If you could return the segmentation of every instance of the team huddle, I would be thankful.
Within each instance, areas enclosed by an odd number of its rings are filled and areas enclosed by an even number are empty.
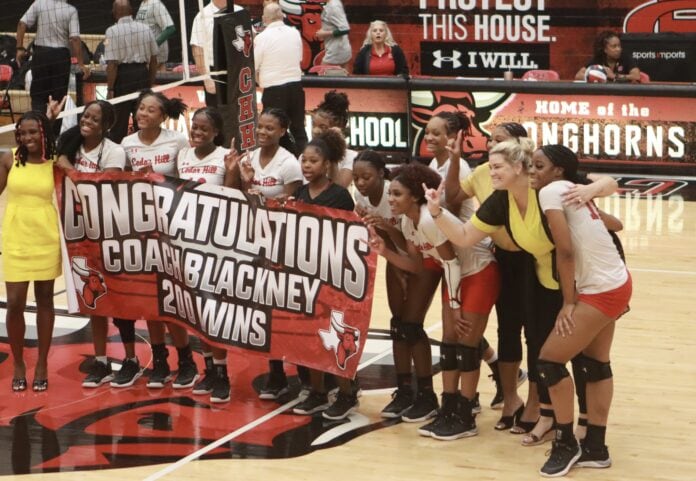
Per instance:
[[[48,389],[47,357],[54,323],[54,281],[61,273],[60,235],[53,200],[53,165],[86,173],[128,170],[148,172],[237,189],[269,199],[291,198],[308,203],[356,212],[370,229],[369,246],[386,259],[386,286],[397,388],[380,415],[419,424],[418,434],[445,442],[477,435],[476,415],[480,410],[477,389],[482,358],[489,365],[498,390],[491,405],[503,411],[494,428],[520,436],[522,446],[533,446],[554,439],[550,455],[539,472],[544,476],[563,476],[574,466],[605,468],[612,464],[604,438],[613,388],[610,349],[616,320],[628,309],[632,285],[615,232],[622,229],[621,221],[597,209],[592,199],[613,194],[618,186],[611,177],[579,174],[576,154],[560,144],[537,147],[520,124],[500,124],[490,133],[488,162],[472,169],[461,156],[461,146],[471,126],[467,116],[440,112],[428,121],[423,138],[432,160],[428,166],[415,161],[389,170],[379,152],[348,150],[345,139],[349,105],[346,94],[330,91],[312,114],[312,138],[298,155],[280,145],[291,123],[283,110],[269,107],[259,115],[256,127],[257,148],[245,154],[223,147],[223,119],[212,106],[197,110],[191,120],[190,137],[161,126],[168,119],[178,119],[187,106],[158,92],[143,91],[136,103],[137,131],[116,144],[106,137],[115,119],[113,105],[104,101],[88,102],[78,125],[54,140],[49,119],[41,113],[28,112],[17,122],[15,151],[0,155],[0,191],[8,189],[8,206],[3,219],[2,250],[8,299],[7,326],[14,361],[13,392],[28,389],[23,353],[25,304],[29,282],[35,282],[39,355],[31,388],[36,392]],[[205,368],[201,376],[194,360],[187,330],[169,322],[147,322],[153,356],[153,368],[147,372],[147,388],[189,389],[219,404],[231,400],[226,350],[201,341]],[[337,420],[346,418],[359,407],[360,383],[297,365],[302,391],[293,413]],[[145,373],[135,353],[135,319],[113,318],[126,353],[120,369],[113,373],[106,354],[108,318],[94,315],[90,318],[95,360],[82,386],[127,388]],[[431,343],[423,326],[427,311],[440,284],[442,299],[442,337],[439,355],[443,389],[440,403],[434,391]],[[259,398],[277,400],[288,393],[288,378],[283,361],[273,359]],[[496,307],[498,344],[494,351],[483,336],[490,312]],[[168,364],[167,330],[177,353],[178,369],[174,373]],[[529,376],[528,399],[518,396],[517,386]],[[579,417],[575,431],[573,389],[578,397]],[[519,369],[523,357],[522,332],[526,347],[527,370]],[[572,361],[573,378],[565,366]]]

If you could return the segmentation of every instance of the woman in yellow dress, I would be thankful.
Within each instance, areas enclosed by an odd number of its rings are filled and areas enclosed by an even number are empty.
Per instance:
[[[0,154],[0,195],[7,187],[8,193],[7,206],[2,224],[2,256],[7,295],[7,307],[6,324],[14,362],[12,391],[23,391],[27,388],[26,371],[23,355],[25,328],[24,314],[29,283],[33,280],[37,309],[38,355],[32,387],[34,391],[45,391],[48,386],[47,358],[52,336],[54,321],[54,280],[61,275],[60,235],[56,210],[53,204],[54,181],[53,174],[54,139],[49,121],[44,114],[37,112],[27,112],[20,118],[15,131],[17,147],[13,152]]]

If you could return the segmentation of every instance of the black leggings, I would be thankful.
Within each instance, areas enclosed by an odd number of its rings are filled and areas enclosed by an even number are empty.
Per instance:
[[[540,401],[549,405],[550,401],[548,389],[543,387],[538,381],[537,361],[542,347],[554,327],[557,316],[562,306],[563,302],[561,291],[554,289],[548,289],[541,285],[535,274],[532,280],[530,277],[531,289],[527,297],[525,333],[527,348],[527,357],[529,376],[529,380],[537,383]]]
[[[533,256],[523,251],[509,251],[496,247],[495,254],[500,273],[501,285],[499,297],[496,303],[496,310],[498,322],[498,359],[502,362],[518,362],[522,360],[523,354],[522,350],[521,333],[522,329],[525,324],[525,305],[531,277],[535,277]]]

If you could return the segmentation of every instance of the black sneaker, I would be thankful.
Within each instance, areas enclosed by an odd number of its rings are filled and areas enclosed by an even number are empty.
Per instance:
[[[438,410],[434,418],[430,422],[423,425],[419,427],[417,431],[419,435],[426,437],[431,437],[432,432],[439,424],[443,422],[446,416],[442,411],[443,410]]]
[[[482,410],[479,399],[479,394],[477,391],[471,403],[471,411],[472,415],[476,415],[480,414]]]
[[[443,418],[440,423],[436,424],[431,431],[431,437],[438,440],[449,441],[477,435],[478,433],[473,413],[473,401],[469,401],[458,393],[447,401],[443,393]]]
[[[437,398],[434,392],[430,390],[418,390],[413,404],[401,417],[402,420],[406,422],[419,422],[427,420],[434,416],[437,412],[438,406]]]
[[[592,468],[608,468],[611,466],[612,462],[606,445],[596,449],[590,449],[585,445],[581,443],[582,453],[576,464],[577,467]]]
[[[264,385],[259,392],[259,398],[265,400],[276,400],[288,392],[288,385],[287,378],[284,376],[275,375],[272,373],[267,377]]]
[[[580,457],[582,453],[581,448],[574,439],[571,443],[553,440],[552,447],[549,458],[541,469],[539,474],[544,477],[558,477],[563,476],[567,473]]]
[[[472,416],[468,422],[463,420],[458,413],[452,413],[448,415],[443,416],[441,422],[434,426],[430,434],[431,437],[438,440],[449,441],[477,435],[478,431]]]
[[[172,380],[171,370],[166,359],[155,359],[153,368],[150,372],[147,384],[147,388],[164,388],[166,384]]]
[[[381,417],[389,419],[395,418],[399,418],[414,404],[414,395],[413,390],[409,387],[400,387],[391,394],[392,400],[381,412]]]
[[[210,397],[210,403],[224,403],[230,401],[230,382],[227,373],[226,365],[216,365],[215,374]]]
[[[88,374],[82,382],[83,387],[95,388],[111,381],[114,377],[112,370],[109,363],[104,363],[95,360],[90,369]]]
[[[212,392],[215,375],[213,371],[207,369],[204,371],[204,375],[203,379],[194,385],[192,392],[195,395],[200,395],[209,394]]]
[[[177,375],[172,385],[173,389],[185,389],[193,386],[199,378],[197,367],[193,359],[187,359],[179,362]]]
[[[124,388],[132,386],[138,378],[142,377],[142,369],[136,357],[136,360],[124,359],[120,369],[115,375],[110,384],[113,387],[120,388]]]
[[[340,391],[337,393],[336,400],[321,414],[324,418],[332,420],[339,420],[344,419],[357,410],[359,403],[356,394],[347,394]]]
[[[305,399],[294,407],[293,413],[303,415],[310,415],[324,410],[329,407],[328,398],[326,393],[322,393],[312,390]]]

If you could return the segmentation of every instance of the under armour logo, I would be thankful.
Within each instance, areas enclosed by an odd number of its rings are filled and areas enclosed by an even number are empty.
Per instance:
[[[435,59],[432,64],[438,68],[442,68],[442,62],[451,62],[453,68],[458,68],[462,66],[462,64],[459,60],[463,54],[457,50],[452,50],[452,56],[443,56],[442,51],[439,49],[432,52]]]

